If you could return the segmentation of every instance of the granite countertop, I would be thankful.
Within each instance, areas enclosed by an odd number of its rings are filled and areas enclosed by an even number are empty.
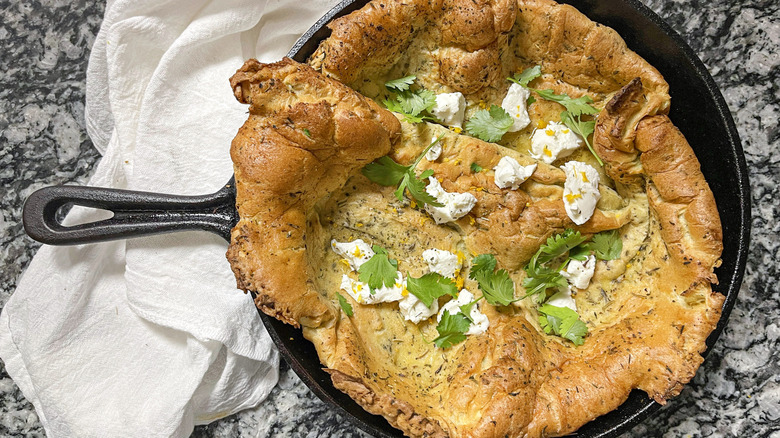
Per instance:
[[[780,3],[773,0],[726,0],[722,2],[699,0],[643,0],[687,40],[712,73],[732,112],[745,149],[752,191],[753,232],[745,279],[727,327],[692,383],[663,409],[623,436],[663,437],[780,437],[780,269],[776,261],[780,259],[780,129]],[[88,55],[103,16],[104,1],[35,0],[28,2],[0,1],[0,200],[3,209],[0,219],[0,308],[8,301],[19,277],[39,246],[24,235],[21,223],[21,209],[25,197],[40,187],[68,182],[85,183],[100,157],[86,134],[84,118],[85,77]],[[263,405],[195,429],[196,437],[339,437],[366,436],[317,399],[285,364],[278,385]],[[32,405],[26,400],[0,364],[0,436],[45,436]]]

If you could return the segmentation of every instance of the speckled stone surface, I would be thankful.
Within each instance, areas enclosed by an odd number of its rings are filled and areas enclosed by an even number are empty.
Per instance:
[[[780,270],[776,261],[780,259],[780,111],[780,3],[774,0],[723,1],[695,0],[645,0],[647,4],[685,38],[707,66],[724,94],[738,127],[749,166],[753,201],[753,238],[744,283],[727,328],[692,383],[663,409],[623,437],[780,437]],[[85,73],[89,51],[100,24],[105,2],[92,0],[37,0],[20,2],[0,0],[0,201],[3,210],[0,219],[0,308],[5,303],[38,245],[24,235],[21,225],[22,200],[37,188],[53,184],[86,181],[99,157],[87,136],[84,126]],[[261,406],[195,429],[194,437],[366,437],[313,395],[285,365],[278,386]],[[26,401],[0,362],[0,436],[45,436],[31,403]]]

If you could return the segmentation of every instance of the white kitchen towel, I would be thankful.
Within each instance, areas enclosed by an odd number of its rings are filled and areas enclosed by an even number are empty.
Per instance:
[[[41,247],[0,315],[0,355],[8,372],[35,407],[49,437],[148,436],[188,436],[193,427],[260,403],[278,380],[278,355],[248,296],[238,290],[225,256],[226,244],[220,237],[204,232],[187,232],[122,241],[66,247]],[[92,49],[87,78],[87,129],[96,147],[104,154],[90,185],[188,195],[212,193],[227,182],[233,172],[228,152],[230,141],[246,118],[247,108],[235,101],[227,80],[248,57],[272,62],[282,57],[302,33],[337,2],[328,0],[306,2],[283,0],[108,0],[103,24]],[[66,218],[70,224],[100,219],[102,212],[76,208]]]

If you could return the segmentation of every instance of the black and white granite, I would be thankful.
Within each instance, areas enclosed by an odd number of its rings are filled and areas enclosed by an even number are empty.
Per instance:
[[[780,437],[780,267],[780,126],[780,4],[775,0],[672,0],[643,0],[685,38],[708,67],[722,91],[738,126],[749,166],[753,200],[753,237],[745,280],[727,328],[692,383],[663,409],[624,437]],[[34,0],[23,2],[0,0],[0,219],[0,308],[5,304],[38,245],[24,235],[21,225],[22,201],[37,188],[58,183],[86,181],[99,158],[84,128],[85,73],[89,51],[99,28],[105,3],[97,0]],[[194,437],[365,437],[329,407],[314,397],[288,367],[283,366],[280,383],[261,406],[195,429]],[[45,436],[32,405],[25,400],[0,363],[0,436]]]

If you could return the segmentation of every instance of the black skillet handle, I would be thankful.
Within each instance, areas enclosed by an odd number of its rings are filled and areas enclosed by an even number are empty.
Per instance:
[[[204,230],[216,233],[229,241],[230,231],[237,221],[235,205],[235,188],[232,180],[216,193],[199,196],[182,196],[104,188],[77,186],[56,186],[43,188],[31,194],[24,205],[23,222],[25,230],[30,237],[42,243],[53,245],[65,245],[90,243],[185,230]],[[64,226],[57,218],[58,209],[68,204],[107,210],[113,212],[113,218],[72,226]]]

